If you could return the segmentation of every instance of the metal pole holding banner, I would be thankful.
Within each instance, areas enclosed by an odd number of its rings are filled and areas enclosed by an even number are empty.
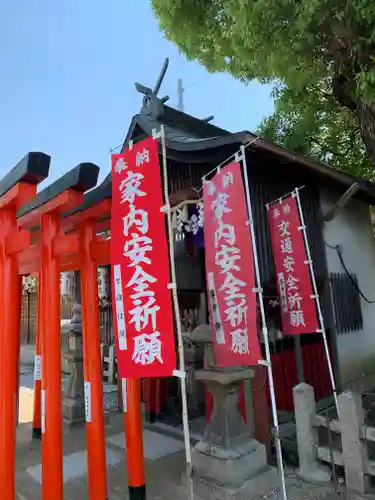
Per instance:
[[[245,189],[249,220],[248,223],[250,230],[253,249],[254,263],[256,282],[257,289],[253,290],[258,293],[259,304],[261,317],[262,331],[265,346],[266,362],[267,369],[272,412],[275,440],[277,459],[279,474],[281,493],[283,500],[287,500],[283,460],[276,403],[273,376],[270,353],[269,342],[269,335],[267,326],[263,301],[263,291],[261,283],[260,275],[253,216],[252,211],[249,184],[248,180],[246,159],[244,146],[241,146],[241,152],[236,154],[235,160],[242,163]]]
[[[314,297],[317,309],[319,322],[325,350],[331,385],[338,417],[339,417],[339,410],[336,387],[333,370],[327,339],[322,311],[316,281],[310,249],[308,241],[307,232],[298,189],[297,187],[292,194],[296,198],[301,224],[300,231],[301,229],[303,235],[307,258],[307,263],[309,266],[310,274]]]
[[[171,282],[170,286],[172,294],[178,342],[179,360],[179,370],[175,371],[174,375],[180,378],[182,405],[182,414],[186,460],[186,468],[188,487],[188,496],[189,500],[193,500],[194,496],[193,488],[192,469],[190,435],[188,417],[185,362],[183,342],[180,312],[177,291],[173,235],[171,211],[168,187],[168,179],[166,149],[165,134],[164,127],[162,126],[159,134],[153,129],[153,139],[161,139],[162,155],[163,177],[165,207],[164,208],[167,218],[170,263],[171,275]]]

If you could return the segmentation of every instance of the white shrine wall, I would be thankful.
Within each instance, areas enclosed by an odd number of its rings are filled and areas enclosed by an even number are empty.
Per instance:
[[[349,272],[355,274],[358,280],[358,286],[367,299],[375,301],[375,242],[368,204],[352,199],[337,215],[332,221],[324,223],[324,237],[325,243],[331,246],[340,245],[344,262]],[[338,333],[337,338],[339,365],[339,370],[343,388],[349,387],[359,390],[367,390],[375,387],[375,304],[369,304],[360,297],[363,320],[363,329],[348,333]],[[345,273],[336,251],[325,245],[328,273]],[[322,212],[325,213],[334,206],[341,195],[331,190],[321,189],[321,204]],[[353,380],[358,378],[362,379],[354,383]],[[348,303],[345,307],[351,307]]]

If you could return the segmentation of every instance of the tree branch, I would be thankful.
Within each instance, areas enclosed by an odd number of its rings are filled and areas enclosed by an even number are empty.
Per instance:
[[[320,147],[323,150],[330,153],[334,156],[340,158],[344,158],[342,154],[338,153],[338,152],[333,150],[329,147],[313,137],[311,137],[310,140],[310,142],[314,143]]]
[[[332,89],[333,95],[337,102],[342,106],[347,108],[352,111],[356,111],[358,106],[347,90],[348,82],[347,78],[343,74],[338,74],[333,77],[332,82]]]

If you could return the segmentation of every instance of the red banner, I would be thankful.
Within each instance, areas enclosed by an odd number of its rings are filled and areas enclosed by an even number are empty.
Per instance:
[[[112,205],[111,238],[112,288],[114,324],[119,371],[122,378],[139,378],[171,376],[176,367],[173,314],[170,286],[170,268],[165,219],[163,211],[162,187],[157,143],[151,137],[133,146],[132,150],[128,149],[122,154],[112,155]]]
[[[295,197],[292,195],[269,206],[268,213],[279,294],[283,329],[283,333],[288,334],[315,333],[318,328],[315,299],[313,295],[309,269],[299,213]]]
[[[232,162],[213,177],[209,182],[205,182],[203,194],[204,206],[204,232],[206,267],[208,294],[216,362],[218,366],[225,367],[236,365],[257,365],[261,357],[257,326],[257,302],[254,290],[255,285],[252,244],[240,164],[236,162]]]

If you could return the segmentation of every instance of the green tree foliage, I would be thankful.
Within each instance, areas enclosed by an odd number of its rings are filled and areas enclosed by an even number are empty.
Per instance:
[[[370,164],[375,166],[375,1],[368,0],[152,0],[153,9],[167,38],[173,41],[188,58],[200,61],[211,72],[228,72],[245,82],[255,79],[264,82],[281,81],[285,88],[278,89],[279,96],[276,114],[263,124],[263,131],[269,135],[277,135],[284,126],[283,144],[287,145],[289,129],[294,148],[300,147],[304,153],[308,144],[311,152],[340,165],[338,157],[350,154],[362,156],[363,148],[358,133],[362,138]],[[345,132],[341,130],[341,124],[345,124]]]
[[[318,160],[353,175],[371,179],[375,176],[361,136],[356,117],[353,112],[339,105],[323,85],[308,87],[299,92],[279,84],[274,90],[275,106],[275,113],[264,120],[257,132],[262,136],[300,154],[312,156]]]

